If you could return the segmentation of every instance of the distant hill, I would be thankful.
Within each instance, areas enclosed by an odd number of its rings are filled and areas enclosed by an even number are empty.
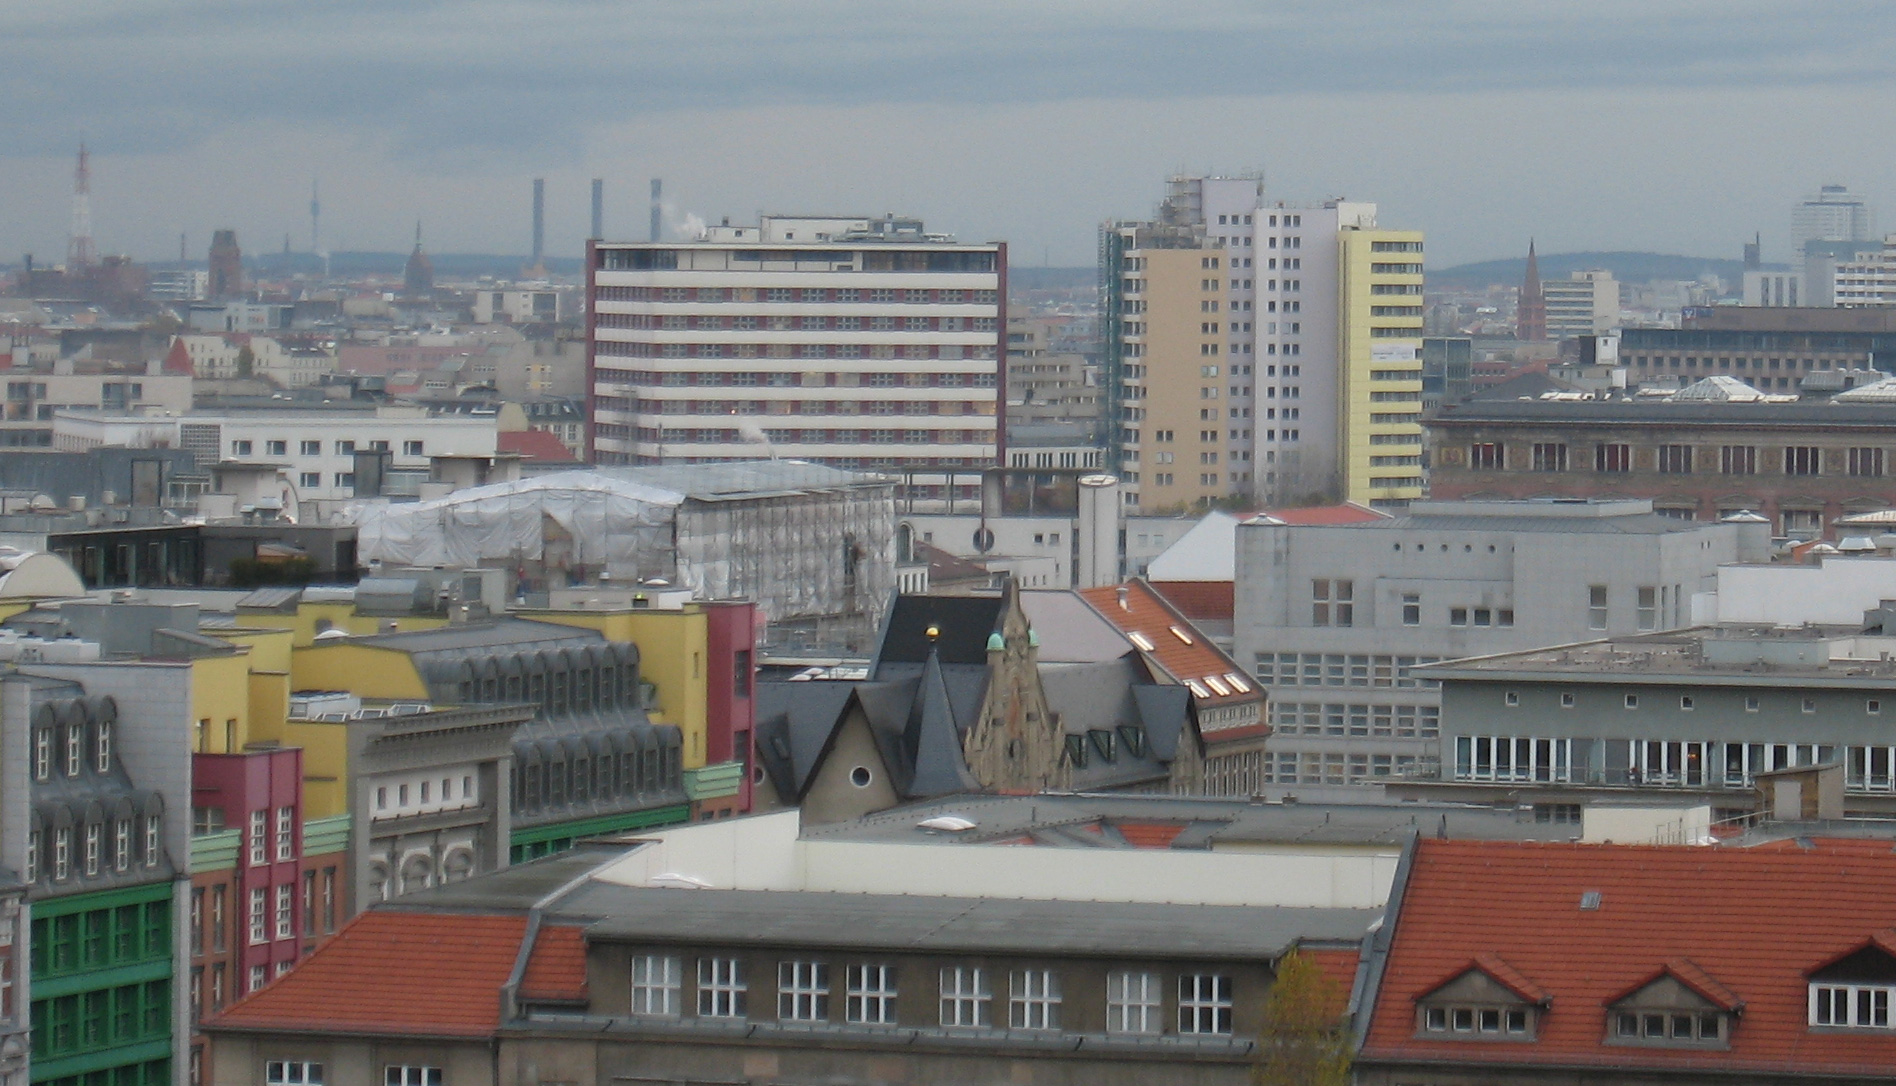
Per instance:
[[[1536,258],[1542,279],[1567,278],[1574,270],[1607,269],[1618,281],[1640,283],[1654,280],[1695,280],[1708,273],[1735,283],[1742,277],[1744,266],[1741,260],[1707,258],[1642,252],[1613,252],[1539,253]],[[1525,255],[1518,258],[1486,261],[1439,269],[1428,268],[1427,279],[1430,288],[1453,287],[1476,288],[1499,284],[1513,286],[1520,283],[1525,273]]]

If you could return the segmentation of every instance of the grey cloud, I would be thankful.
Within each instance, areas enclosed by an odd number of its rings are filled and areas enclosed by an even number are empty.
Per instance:
[[[322,128],[382,143],[394,153],[448,162],[507,149],[575,154],[599,126],[631,116],[788,104],[979,103],[1340,93],[1499,91],[1523,87],[1756,86],[1884,81],[1891,36],[1890,6],[1861,0],[1792,7],[1762,2],[1524,4],[1477,0],[1444,3],[1012,3],[990,0],[951,3],[760,0],[479,0],[465,3],[334,0],[311,4],[260,0],[247,4],[82,2],[39,6],[10,16],[13,45],[0,90],[14,106],[0,114],[0,155],[66,153],[79,135],[117,152],[173,151],[238,124]]]

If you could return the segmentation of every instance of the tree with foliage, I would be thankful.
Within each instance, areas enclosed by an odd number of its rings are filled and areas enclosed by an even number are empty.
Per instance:
[[[235,360],[236,373],[238,377],[246,379],[252,377],[254,372],[255,356],[249,345],[245,345],[240,348]]]
[[[1253,1075],[1254,1086],[1347,1086],[1350,1080],[1349,1038],[1342,1015],[1345,1000],[1336,983],[1327,976],[1310,956],[1294,949],[1278,961],[1275,979],[1266,1001],[1258,1042],[1259,1052]]]

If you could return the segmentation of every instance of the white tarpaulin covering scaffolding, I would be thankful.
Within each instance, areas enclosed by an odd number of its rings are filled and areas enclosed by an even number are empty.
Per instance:
[[[821,466],[788,461],[566,472],[457,491],[440,499],[411,503],[367,503],[352,508],[361,559],[392,567],[532,566],[552,584],[565,573],[594,577],[603,567],[620,584],[660,576],[705,598],[751,598],[771,621],[812,618],[879,617],[894,587],[894,489],[889,481]],[[631,478],[646,473],[689,493]]]
[[[547,563],[549,546],[569,552],[554,556],[562,567],[608,568],[616,578],[673,577],[677,571],[673,535],[677,508],[686,500],[683,494],[578,470],[460,490],[438,499],[408,503],[367,503],[353,508],[360,559],[390,566],[465,568],[524,561]],[[549,545],[548,520],[559,528]]]

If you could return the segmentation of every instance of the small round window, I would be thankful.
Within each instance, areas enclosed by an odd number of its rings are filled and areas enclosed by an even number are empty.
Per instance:
[[[849,776],[850,782],[858,788],[866,787],[871,783],[872,777],[871,771],[867,767],[858,765],[851,770]]]

